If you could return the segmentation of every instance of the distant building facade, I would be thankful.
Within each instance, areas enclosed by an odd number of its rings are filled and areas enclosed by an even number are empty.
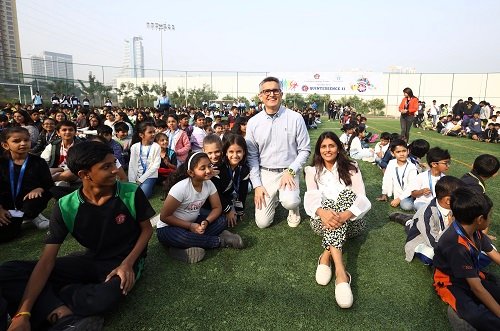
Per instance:
[[[0,79],[11,80],[17,81],[22,79],[21,75],[23,71],[22,66],[17,15],[16,0],[0,0],[0,67],[4,68],[4,70],[0,70]]]

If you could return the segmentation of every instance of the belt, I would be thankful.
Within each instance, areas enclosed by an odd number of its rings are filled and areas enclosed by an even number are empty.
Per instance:
[[[289,168],[268,168],[261,166],[260,168],[267,171],[280,173],[281,172],[282,172],[288,169]]]

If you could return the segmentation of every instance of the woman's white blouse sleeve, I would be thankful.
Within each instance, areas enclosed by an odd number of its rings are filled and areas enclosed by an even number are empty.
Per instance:
[[[308,215],[313,218],[320,218],[316,214],[316,210],[321,207],[322,195],[319,189],[315,179],[316,169],[313,167],[309,166],[304,168],[306,184],[307,189],[304,196],[304,208],[307,214]]]

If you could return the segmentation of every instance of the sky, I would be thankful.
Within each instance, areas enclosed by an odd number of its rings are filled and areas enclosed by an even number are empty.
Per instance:
[[[425,73],[500,72],[500,43],[497,34],[500,29],[500,1],[486,0],[352,1],[342,0],[275,1],[265,0],[170,0],[166,1],[66,0],[17,0],[17,5],[22,57],[28,57],[49,51],[72,54],[74,62],[115,66],[122,66],[125,40],[142,35],[145,57],[145,68],[161,69],[160,32],[148,29],[146,22],[174,24],[177,30],[163,32],[164,69],[188,71],[293,72],[317,71],[322,72],[358,70],[387,72],[390,66],[410,67]],[[79,68],[88,73],[88,68]]]

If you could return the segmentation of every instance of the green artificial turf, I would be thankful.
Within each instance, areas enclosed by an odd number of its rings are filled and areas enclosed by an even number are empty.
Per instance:
[[[334,281],[324,287],[316,284],[314,278],[317,259],[322,250],[320,237],[313,234],[303,208],[301,212],[303,221],[298,228],[288,228],[285,209],[278,207],[274,225],[267,229],[258,229],[253,220],[253,208],[252,195],[248,200],[245,220],[234,229],[243,237],[247,247],[242,250],[222,249],[210,251],[202,262],[190,266],[171,259],[153,234],[150,244],[146,268],[143,276],[124,302],[106,316],[105,330],[430,330],[449,330],[445,306],[436,295],[432,286],[431,270],[418,262],[407,263],[404,259],[404,247],[405,236],[402,226],[388,221],[388,213],[397,210],[385,203],[374,201],[380,193],[382,172],[372,164],[360,162],[368,197],[372,202],[372,208],[366,217],[367,229],[364,235],[348,241],[344,249],[346,265],[353,278],[354,306],[344,311],[336,305],[334,295]],[[436,133],[411,128],[411,139],[426,138],[431,145],[449,149],[453,163],[448,174],[460,176],[466,172],[476,156],[482,153],[499,155],[500,145],[482,143],[463,138],[444,137]],[[12,259],[32,259],[38,256],[43,245],[43,233],[28,228],[20,239],[0,246],[0,262]],[[399,132],[399,121],[390,119],[368,119],[368,130],[377,133],[384,131]],[[486,182],[487,190],[496,207],[500,202],[500,181],[497,177]],[[310,131],[313,148],[319,134],[325,130],[332,130],[340,135],[337,123],[325,121],[319,129]],[[494,209],[491,233],[500,235],[498,207]],[[78,249],[78,244],[72,239],[63,245],[62,254]],[[161,206],[159,190],[151,201],[157,211]],[[498,266],[489,268],[498,274]]]

